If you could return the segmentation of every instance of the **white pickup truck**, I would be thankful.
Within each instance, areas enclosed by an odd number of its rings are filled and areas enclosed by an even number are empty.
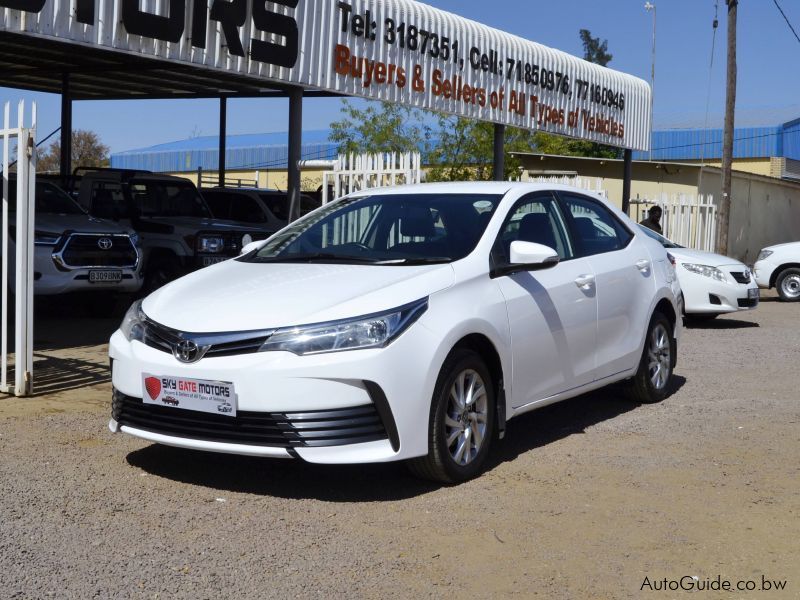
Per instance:
[[[55,184],[44,180],[37,180],[35,193],[34,278],[34,295],[53,295],[71,292],[87,292],[105,297],[111,293],[135,293],[141,288],[143,281],[140,269],[140,254],[136,233],[114,223],[92,217]],[[9,257],[16,254],[16,231],[14,226],[16,211],[16,180],[13,176],[9,178]],[[9,261],[11,272],[10,281],[11,291],[15,292],[14,258]],[[109,300],[110,308],[115,303]]]

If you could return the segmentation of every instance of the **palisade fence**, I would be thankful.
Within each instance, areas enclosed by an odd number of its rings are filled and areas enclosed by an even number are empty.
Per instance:
[[[0,293],[2,300],[0,331],[0,392],[24,396],[33,392],[33,306],[34,218],[36,174],[36,149],[35,145],[36,119],[36,103],[33,104],[30,117],[31,127],[25,127],[25,104],[21,101],[18,106],[16,126],[12,126],[10,104],[5,102],[3,114],[3,126],[0,130],[0,142],[2,146],[2,182],[0,186],[0,194],[2,202],[2,217],[0,221],[0,251],[2,267],[0,271]],[[13,330],[10,326],[9,300],[14,301],[13,316]],[[9,351],[8,341],[12,332],[14,338],[13,353]],[[16,160],[11,160],[12,153],[16,150]]]
[[[630,217],[637,222],[647,218],[649,209],[656,205],[660,206],[663,212],[661,222],[664,236],[680,245],[699,250],[714,252],[716,240],[716,217],[717,209],[712,195],[664,194],[653,197],[637,198],[630,200]],[[528,179],[534,182],[568,185],[608,197],[601,178],[590,178],[578,176],[538,176]]]
[[[381,154],[339,155],[332,171],[323,173],[322,196],[322,204],[353,192],[374,188],[397,185],[421,183],[421,153],[379,153]]]
[[[710,252],[715,252],[716,234],[716,218],[717,208],[712,195],[662,194],[654,198],[637,198],[631,200],[631,217],[638,222],[647,218],[650,208],[656,205],[660,206],[663,212],[661,222],[664,236],[677,244],[690,248]]]

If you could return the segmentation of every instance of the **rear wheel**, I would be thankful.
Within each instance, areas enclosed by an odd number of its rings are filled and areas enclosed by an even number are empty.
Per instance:
[[[781,300],[788,302],[800,301],[800,269],[796,268],[789,268],[782,271],[778,276],[776,280],[776,287]]]
[[[417,476],[445,483],[453,483],[467,480],[479,474],[484,465],[494,431],[495,415],[495,397],[494,388],[489,371],[481,357],[472,350],[458,349],[453,352],[444,363],[433,394],[429,424],[428,441],[429,455],[409,461],[409,469]]]
[[[672,326],[669,320],[660,313],[654,313],[649,326],[642,355],[637,373],[627,384],[627,394],[634,401],[640,403],[654,403],[659,402],[665,398],[672,375],[672,368],[675,361],[676,350]]]

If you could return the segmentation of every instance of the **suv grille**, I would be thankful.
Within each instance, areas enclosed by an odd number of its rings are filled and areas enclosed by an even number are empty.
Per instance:
[[[750,283],[751,279],[750,275],[748,270],[748,272],[731,272],[731,274],[736,281],[741,284],[746,284]]]
[[[203,356],[208,358],[230,356],[242,354],[255,353],[272,334],[274,330],[263,330],[226,333],[195,334],[180,332],[149,320],[146,321],[143,343],[155,349],[172,354],[175,346],[183,340],[194,340],[198,346],[210,346]]]
[[[137,264],[138,254],[129,236],[120,234],[104,235],[74,234],[69,236],[61,252],[62,261],[66,267],[104,267],[133,268]],[[108,246],[104,249],[101,245]]]
[[[140,399],[125,395],[114,389],[111,416],[120,424],[155,433],[199,440],[285,448],[346,445],[387,439],[386,430],[374,404],[341,409],[284,413],[238,411],[237,416],[232,417],[169,407],[146,404]]]

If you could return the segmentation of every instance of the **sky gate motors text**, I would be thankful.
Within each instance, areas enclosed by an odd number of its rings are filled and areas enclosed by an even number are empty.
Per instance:
[[[190,44],[197,48],[205,48],[209,20],[220,23],[229,54],[246,57],[244,44],[249,44],[249,55],[253,60],[288,68],[294,67],[299,53],[299,36],[297,22],[292,16],[272,12],[266,5],[271,4],[294,9],[300,0],[273,0],[269,3],[262,1],[252,3],[252,14],[248,15],[248,0],[214,0],[209,12],[208,0],[167,0],[168,10],[161,9],[169,16],[157,15],[141,10],[139,0],[122,0],[121,22],[128,33],[173,43],[180,41],[185,33],[187,5],[191,3],[192,17],[190,36]],[[95,0],[75,0],[75,19],[80,23],[95,25]],[[0,6],[32,13],[40,13],[48,0],[0,0]],[[239,31],[248,19],[252,20],[254,31],[270,34],[275,39],[284,41],[276,43],[256,39],[242,40]]]

